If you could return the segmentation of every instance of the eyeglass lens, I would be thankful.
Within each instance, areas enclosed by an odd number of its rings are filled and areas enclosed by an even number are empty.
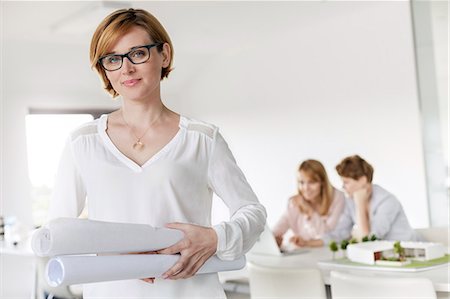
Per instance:
[[[146,47],[141,47],[131,51],[124,55],[125,56],[134,64],[138,64],[146,62],[149,58],[150,56],[150,52],[148,48]],[[105,69],[111,71],[119,69],[122,67],[123,60],[123,56],[121,55],[110,55],[105,57],[100,61]]]

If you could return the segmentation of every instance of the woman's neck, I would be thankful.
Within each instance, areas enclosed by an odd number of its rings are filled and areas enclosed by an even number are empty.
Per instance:
[[[138,102],[124,101],[122,105],[120,113],[121,113],[125,121],[130,125],[136,128],[144,127],[148,127],[149,125],[153,124],[160,119],[162,115],[167,109],[159,99],[158,101],[148,102]]]

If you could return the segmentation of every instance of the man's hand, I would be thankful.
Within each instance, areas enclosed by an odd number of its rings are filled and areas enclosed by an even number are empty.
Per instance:
[[[369,204],[369,200],[371,196],[372,192],[372,186],[369,182],[353,193],[353,198],[355,202],[356,223],[351,236],[358,238],[362,238],[362,236],[367,236],[370,232],[370,227]]]
[[[192,277],[205,262],[216,252],[218,239],[216,233],[213,228],[196,225],[181,223],[168,223],[166,227],[183,231],[184,233],[184,238],[177,243],[167,248],[158,251],[159,254],[182,254],[178,262],[161,276],[165,279],[179,279]]]
[[[369,200],[371,196],[372,190],[372,185],[370,184],[366,184],[361,188],[357,190],[353,193],[353,198],[357,206],[366,205],[367,205]]]

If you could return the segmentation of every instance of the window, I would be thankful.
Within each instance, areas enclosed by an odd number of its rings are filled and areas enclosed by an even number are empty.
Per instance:
[[[27,146],[28,168],[29,177],[31,185],[31,190],[33,221],[36,226],[40,226],[45,222],[52,192],[60,156],[70,132],[82,124],[90,121],[97,117],[103,113],[108,113],[109,111],[60,111],[45,110],[47,111],[30,110],[30,114],[26,115],[26,130]]]

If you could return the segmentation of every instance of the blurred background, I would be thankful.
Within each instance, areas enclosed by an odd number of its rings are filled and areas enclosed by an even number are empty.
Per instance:
[[[203,120],[218,126],[257,195],[268,211],[268,225],[272,226],[284,210],[289,197],[296,192],[296,170],[302,160],[313,158],[323,162],[334,186],[341,188],[341,182],[333,167],[345,156],[359,154],[375,167],[374,181],[398,196],[413,227],[448,226],[449,217],[448,80],[448,1],[300,1],[296,2],[170,1],[121,1],[39,2],[1,1],[1,106],[1,195],[0,214],[4,219],[7,242],[24,242],[29,231],[44,222],[61,149],[68,133],[80,124],[120,107],[120,99],[112,99],[103,91],[98,75],[89,67],[89,43],[96,26],[109,13],[119,8],[129,7],[146,9],[156,16],[169,32],[174,46],[174,71],[162,84],[163,101],[171,109],[183,115]],[[25,258],[1,255],[2,298],[23,298],[30,292],[32,277],[31,263]],[[215,197],[213,224],[229,218],[227,208]]]

